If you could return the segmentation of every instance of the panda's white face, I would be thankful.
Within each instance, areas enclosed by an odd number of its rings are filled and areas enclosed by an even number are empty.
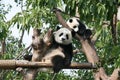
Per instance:
[[[54,38],[56,42],[60,44],[67,45],[71,43],[72,41],[72,36],[71,31],[66,28],[60,28],[58,31],[54,32]]]
[[[78,25],[79,26],[80,25],[78,21],[79,19],[80,18],[73,17],[71,18],[67,21],[67,25],[76,32],[79,31]]]

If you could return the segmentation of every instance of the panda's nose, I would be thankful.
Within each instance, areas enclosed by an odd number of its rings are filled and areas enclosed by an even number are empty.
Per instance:
[[[66,40],[64,39],[66,38],[62,38],[62,41]]]

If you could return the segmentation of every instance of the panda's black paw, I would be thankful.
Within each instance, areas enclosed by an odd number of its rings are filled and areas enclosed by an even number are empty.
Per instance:
[[[32,60],[32,56],[34,55],[31,54],[27,54],[23,56],[24,59],[30,61]]]
[[[72,32],[72,37],[74,37],[76,33],[72,28],[71,34]]]
[[[84,38],[89,39],[90,39],[91,34],[92,36],[92,31],[90,29],[86,29],[85,33],[84,34]]]

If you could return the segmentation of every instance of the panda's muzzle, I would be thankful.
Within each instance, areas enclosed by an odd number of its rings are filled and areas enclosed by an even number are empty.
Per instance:
[[[62,38],[62,41],[66,40],[64,39],[66,38]]]

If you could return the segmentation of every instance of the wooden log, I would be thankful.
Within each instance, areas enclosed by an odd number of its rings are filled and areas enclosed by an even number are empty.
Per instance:
[[[16,69],[17,67],[28,68],[51,68],[54,66],[50,63],[42,62],[32,62],[24,60],[0,60],[0,69]],[[70,66],[66,67],[63,68],[66,69],[94,69],[97,68],[90,63],[82,63],[72,62]]]

